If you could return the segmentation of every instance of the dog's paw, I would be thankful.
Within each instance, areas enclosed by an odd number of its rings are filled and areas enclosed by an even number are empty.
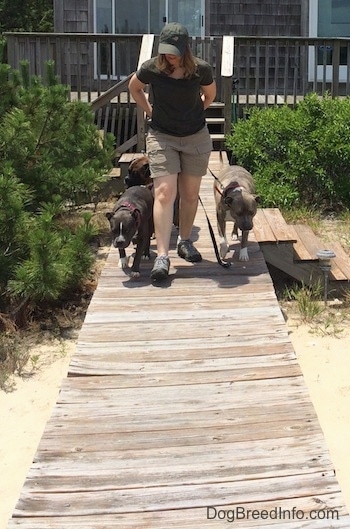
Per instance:
[[[151,258],[150,254],[145,254],[143,255],[142,255],[141,259],[147,261],[149,261]]]
[[[131,270],[130,276],[131,278],[136,279],[140,278],[140,272],[132,271]]]
[[[228,245],[226,240],[221,240],[220,245],[220,257],[224,260],[229,250],[229,245]]]
[[[247,261],[249,260],[248,249],[247,247],[240,249],[239,260],[242,261]]]
[[[127,268],[128,268],[129,257],[122,257],[124,258],[120,258],[118,263],[118,267],[124,270]]]

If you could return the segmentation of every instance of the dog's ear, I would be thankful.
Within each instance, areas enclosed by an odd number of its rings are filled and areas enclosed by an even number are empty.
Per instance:
[[[114,214],[113,212],[106,212],[105,217],[106,215],[106,218],[110,221]]]
[[[150,177],[151,174],[150,169],[148,161],[146,164],[145,162],[144,169],[144,175],[145,179]]]

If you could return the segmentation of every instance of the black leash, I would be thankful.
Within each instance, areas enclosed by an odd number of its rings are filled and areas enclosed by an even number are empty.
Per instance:
[[[199,201],[201,204],[205,214],[207,221],[209,230],[213,245],[216,257],[218,263],[225,268],[227,268],[231,266],[231,262],[227,261],[224,261],[220,256],[215,237],[213,229],[203,203],[199,195]]]
[[[225,188],[224,187],[220,181],[217,177],[208,166],[208,169],[211,174],[216,181],[219,185],[222,191],[224,191]],[[218,191],[221,195],[222,193],[221,194],[219,190]]]

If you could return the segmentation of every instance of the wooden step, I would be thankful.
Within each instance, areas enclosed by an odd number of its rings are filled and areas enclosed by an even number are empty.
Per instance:
[[[214,141],[219,141],[223,142],[225,139],[225,135],[222,133],[213,133],[215,134],[210,134],[211,139]]]
[[[345,252],[343,248],[339,242],[334,242],[327,245],[329,249],[333,250],[336,255],[334,261],[337,266],[341,272],[345,276],[347,280],[350,280],[350,259],[349,255]],[[333,267],[332,272],[333,274]]]
[[[291,225],[291,229],[294,229],[297,239],[296,243],[293,245],[294,249],[295,256],[295,260],[311,260],[318,261],[316,255],[318,251],[324,248],[324,245],[308,225],[298,224],[294,224],[296,225]]]
[[[306,260],[318,262],[317,251],[325,249],[325,244],[313,231],[310,227],[306,225],[297,224],[291,226],[295,231],[298,238],[297,242],[293,244],[294,254],[294,258],[296,265],[301,261],[306,261]],[[350,269],[349,258],[339,243],[335,242],[326,245],[328,250],[333,250],[336,256],[336,257],[331,260],[330,280],[344,281],[350,280]]]
[[[296,242],[296,238],[295,233],[286,222],[278,208],[258,208],[257,214],[254,218],[254,232],[257,242],[262,244],[269,243],[289,243]]]
[[[219,124],[221,124],[220,125],[225,123],[225,118],[223,117],[210,117],[206,118],[207,125]]]
[[[325,244],[313,231],[309,226],[300,224],[288,225],[278,208],[259,208],[254,219],[254,231],[257,242],[261,245],[266,262],[271,264],[295,278],[308,284],[322,277],[322,273],[317,255],[317,251],[325,249]],[[330,281],[350,282],[350,258],[338,242],[326,244],[328,250],[333,250],[336,256],[331,261],[331,270],[329,275]]]
[[[129,166],[132,161],[145,155],[143,154],[145,153],[138,153],[130,152],[132,153],[127,152],[129,153],[123,153],[120,157],[118,161],[118,164],[120,168],[121,173],[120,177],[124,180],[127,175]]]

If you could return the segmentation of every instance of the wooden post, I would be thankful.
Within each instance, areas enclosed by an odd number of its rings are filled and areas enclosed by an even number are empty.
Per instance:
[[[222,52],[221,75],[223,82],[224,104],[224,120],[225,118],[224,132],[225,136],[231,133],[232,121],[232,89],[233,71],[234,49],[234,36],[223,36]]]
[[[340,44],[339,40],[334,40],[333,44],[332,67],[332,78],[331,93],[332,97],[337,97],[339,94],[339,80],[340,58]]]
[[[137,151],[140,152],[145,150],[146,121],[146,116],[142,109],[137,106]],[[139,69],[142,63],[151,58],[153,49],[154,39],[154,34],[143,34],[139,58],[138,65]]]

